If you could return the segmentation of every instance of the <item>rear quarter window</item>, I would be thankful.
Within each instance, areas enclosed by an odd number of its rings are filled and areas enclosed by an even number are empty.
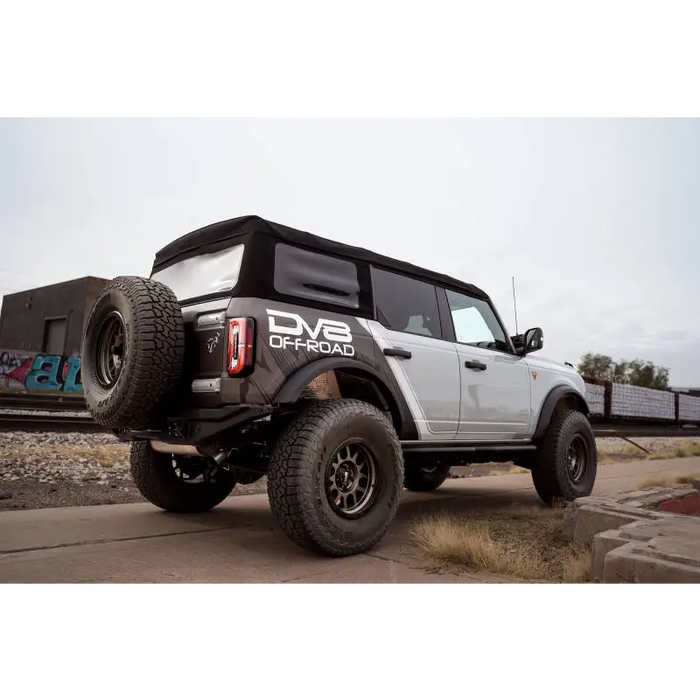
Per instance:
[[[285,244],[277,243],[275,250],[274,289],[281,294],[333,305],[358,309],[360,289],[357,267],[353,262],[309,251]]]

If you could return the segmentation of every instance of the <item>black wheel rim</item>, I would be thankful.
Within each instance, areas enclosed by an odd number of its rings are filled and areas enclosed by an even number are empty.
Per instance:
[[[583,479],[588,465],[588,445],[583,437],[579,435],[575,435],[571,442],[567,451],[567,469],[571,483],[578,483]]]
[[[326,495],[333,510],[342,517],[349,518],[358,518],[365,514],[373,504],[377,490],[377,470],[375,457],[368,447],[357,440],[344,442],[336,451],[332,457],[326,471],[325,486]]]
[[[124,361],[126,337],[124,319],[118,311],[112,311],[104,320],[97,335],[95,364],[97,379],[100,385],[106,389],[112,388],[117,382],[122,370]]]

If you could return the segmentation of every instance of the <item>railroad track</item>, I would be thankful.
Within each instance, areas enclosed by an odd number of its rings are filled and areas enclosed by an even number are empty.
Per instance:
[[[61,416],[60,411],[86,411],[85,403],[82,397],[72,396],[58,400],[54,397],[22,394],[8,394],[0,393],[0,408],[11,408],[15,410],[26,410],[59,411],[49,416],[28,413],[0,414],[0,432],[17,431],[33,432],[86,433],[101,433],[112,431],[99,425],[88,416]],[[700,437],[700,425],[689,425],[682,428],[676,425],[642,424],[635,424],[628,421],[622,421],[618,423],[593,423],[592,427],[596,437],[618,437],[623,438],[656,437]]]
[[[646,427],[604,426],[599,426],[593,425],[594,434],[598,438],[612,437],[627,438],[651,438],[656,437],[661,438],[665,437],[674,438],[700,437],[700,426],[694,425],[686,428],[682,428],[674,426],[657,426],[651,425]]]
[[[71,432],[90,433],[109,432],[109,429],[99,425],[89,417],[74,417],[58,415],[14,414],[0,414],[0,432],[18,431],[29,432]]]
[[[86,404],[82,395],[59,394],[35,394],[0,392],[0,408],[23,410],[77,411],[86,411]]]

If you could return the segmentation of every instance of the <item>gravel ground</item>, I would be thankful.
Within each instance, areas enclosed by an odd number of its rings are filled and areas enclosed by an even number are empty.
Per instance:
[[[0,414],[7,415],[29,415],[46,416],[79,417],[90,417],[90,413],[87,411],[59,411],[43,410],[21,409],[16,409],[2,408],[0,410]]]
[[[132,482],[129,470],[129,446],[108,434],[0,432],[0,510],[8,510],[139,502],[143,500]],[[636,440],[660,456],[684,456],[695,451],[700,455],[700,440],[656,439]],[[620,461],[643,458],[645,454],[625,441],[616,439],[598,440],[601,461]],[[506,473],[513,470],[513,464],[507,463],[452,468],[452,479]],[[233,495],[267,492],[264,478],[253,484],[236,486]],[[678,453],[680,447],[684,452]]]

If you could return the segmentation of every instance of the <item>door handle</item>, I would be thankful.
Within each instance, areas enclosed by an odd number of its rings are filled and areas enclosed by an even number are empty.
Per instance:
[[[477,361],[471,361],[467,360],[465,363],[465,367],[471,369],[475,370],[482,371],[487,369],[487,364]]]
[[[402,348],[394,347],[384,348],[383,352],[385,356],[401,357],[405,359],[409,359],[413,356],[411,352]]]

